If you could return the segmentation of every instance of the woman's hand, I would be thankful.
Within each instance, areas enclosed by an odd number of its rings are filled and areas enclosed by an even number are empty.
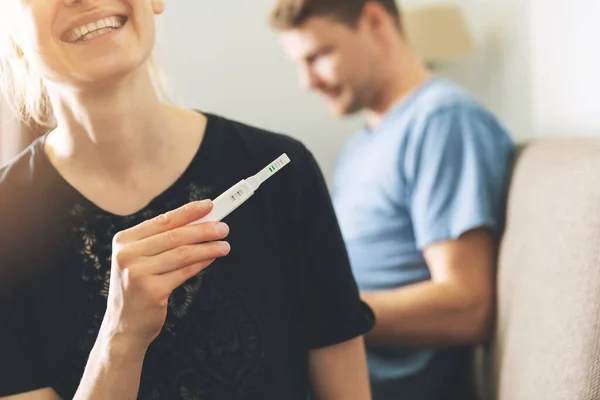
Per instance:
[[[165,322],[169,297],[176,288],[207,267],[217,258],[227,255],[230,249],[229,244],[220,240],[227,236],[229,229],[226,224],[209,222],[195,225],[188,224],[206,215],[212,208],[212,202],[208,200],[189,204],[119,233],[114,237],[111,275],[108,299],[108,305],[101,332],[110,341],[116,338],[121,342],[145,349],[159,334]]]

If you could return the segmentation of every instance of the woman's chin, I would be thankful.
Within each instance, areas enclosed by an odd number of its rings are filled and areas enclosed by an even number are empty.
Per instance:
[[[141,69],[144,64],[145,66],[145,60],[140,61],[119,59],[111,63],[96,63],[92,65],[88,65],[77,68],[75,73],[72,75],[77,77],[77,80],[86,86],[100,86],[100,87],[117,82],[125,77],[130,76]]]

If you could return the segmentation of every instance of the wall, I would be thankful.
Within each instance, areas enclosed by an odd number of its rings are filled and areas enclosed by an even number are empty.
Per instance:
[[[600,100],[597,96],[600,92],[600,53],[597,49],[597,42],[600,37],[600,3],[596,0],[531,0],[535,11],[532,15],[531,29],[532,33],[533,74],[532,91],[534,98],[533,118],[534,130],[538,136],[583,136],[600,135]]]
[[[461,60],[438,66],[438,72],[454,80],[466,88],[477,98],[497,115],[507,127],[515,139],[521,141],[529,138],[533,135],[532,126],[532,108],[530,36],[531,0],[452,0],[454,4],[459,4],[462,8],[476,44],[476,53]],[[445,0],[406,0],[401,3],[406,7],[440,3]]]
[[[162,18],[159,35],[160,59],[171,81],[176,100],[187,106],[214,112],[279,132],[286,133],[303,141],[313,152],[329,180],[336,156],[343,141],[362,123],[357,117],[343,122],[331,118],[318,97],[302,92],[297,86],[296,72],[291,64],[284,58],[275,34],[266,25],[266,16],[272,3],[268,0],[230,0],[226,2],[189,1],[167,2],[167,12]]]
[[[336,156],[343,141],[363,122],[357,117],[340,122],[331,117],[316,96],[303,93],[297,88],[295,71],[282,54],[275,34],[266,27],[266,16],[273,0],[233,0],[208,3],[188,0],[168,2],[160,34],[162,59],[165,68],[171,78],[176,100],[187,106],[216,112],[250,123],[289,134],[302,140],[315,154],[327,178],[330,178]],[[528,0],[458,0],[464,9],[478,46],[477,54],[460,62],[441,66],[439,73],[453,79],[464,86],[499,115],[518,140],[532,135],[530,62],[529,45],[530,41]],[[407,0],[402,4],[407,7],[433,2],[429,0]]]

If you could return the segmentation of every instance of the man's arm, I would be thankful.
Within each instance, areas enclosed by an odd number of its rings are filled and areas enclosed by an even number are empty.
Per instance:
[[[366,336],[368,341],[395,346],[425,346],[430,347],[447,346],[476,343],[486,340],[490,329],[494,297],[494,275],[497,247],[493,236],[489,230],[481,228],[469,231],[456,240],[450,240],[431,245],[425,249],[424,255],[431,273],[432,280],[388,291],[362,293],[363,300],[370,305],[375,313],[377,321],[376,327]]]
[[[343,343],[311,351],[309,357],[309,374],[315,400],[369,400],[371,397],[363,337],[359,337]]]

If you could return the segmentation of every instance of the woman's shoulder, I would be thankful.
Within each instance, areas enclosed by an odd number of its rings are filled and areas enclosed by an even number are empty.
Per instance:
[[[39,243],[30,239],[39,235],[40,217],[42,203],[48,200],[49,193],[40,182],[39,171],[40,173],[39,155],[36,150],[37,143],[34,142],[4,165],[0,167],[0,275],[0,281],[4,279],[8,282],[6,274],[24,264],[17,261],[28,254],[23,251],[23,243]]]
[[[39,138],[14,157],[7,163],[0,167],[0,219],[5,220],[12,215],[23,214],[36,201],[43,201],[47,186],[45,177],[49,171],[44,169],[39,153],[40,149]]]
[[[32,186],[36,164],[36,143],[34,142],[14,157],[7,163],[0,167],[0,194],[8,195],[17,193],[24,188],[28,188]]]

